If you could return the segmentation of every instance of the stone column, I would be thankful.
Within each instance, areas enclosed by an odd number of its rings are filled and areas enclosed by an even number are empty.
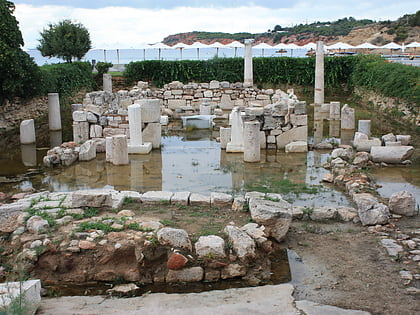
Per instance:
[[[104,73],[103,76],[103,91],[107,92],[112,93],[112,75],[107,73]]]
[[[248,122],[245,122],[244,127],[244,162],[259,162],[261,157],[260,156],[260,123],[257,121],[252,121]]]
[[[355,128],[355,110],[347,105],[346,103],[342,108],[341,111],[341,129],[350,130],[354,130]]]
[[[324,103],[324,46],[322,41],[317,41],[316,46],[316,53],[315,76],[315,84],[314,103],[318,105],[320,105]]]
[[[152,147],[152,143],[148,142],[143,144],[142,132],[141,105],[139,104],[134,104],[129,106],[128,107],[128,116],[129,122],[130,140],[128,146],[128,153],[133,154],[147,154],[151,151]]]
[[[48,109],[49,125],[49,129],[54,131],[57,130],[61,130],[61,114],[60,109],[59,94],[57,93],[48,93]]]
[[[245,46],[244,67],[244,87],[249,87],[253,86],[253,74],[252,53],[252,44],[254,40],[252,39],[245,39],[244,42]]]
[[[244,148],[243,129],[243,123],[240,110],[239,107],[235,107],[232,111],[231,116],[231,139],[229,143],[227,144],[226,148],[226,152],[243,152]]]
[[[23,144],[32,144],[36,142],[35,127],[33,118],[28,120],[23,120],[20,125],[20,143]]]
[[[230,142],[231,136],[231,128],[220,127],[220,139],[221,149],[226,149],[227,144]]]
[[[62,132],[61,130],[59,131],[50,131],[50,147],[53,148],[61,145],[63,141],[62,140]]]
[[[358,132],[359,132],[366,134],[369,138],[371,135],[371,120],[359,120],[358,123]]]
[[[112,154],[113,149],[112,144],[113,144],[112,137],[106,137],[105,140],[105,144],[106,150],[105,148],[106,154],[106,162],[112,162],[112,158],[113,152]]]
[[[127,145],[127,136],[123,135],[117,135],[112,137],[112,163],[115,165],[125,165],[129,164]]]
[[[321,106],[317,104],[314,104],[314,145],[316,145],[322,142],[323,136],[323,116],[321,112]]]

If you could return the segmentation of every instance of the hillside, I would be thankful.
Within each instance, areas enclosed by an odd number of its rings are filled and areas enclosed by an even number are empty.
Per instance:
[[[241,41],[246,38],[254,38],[256,43],[264,42],[269,44],[286,43],[293,43],[301,45],[321,40],[328,44],[334,43],[340,41],[355,45],[367,42],[378,45],[383,45],[392,41],[407,44],[414,41],[420,42],[420,10],[416,14],[406,15],[395,21],[389,21],[377,22],[367,19],[361,20],[357,20],[351,17],[341,19],[331,22],[317,22],[309,24],[302,24],[291,27],[283,27],[276,25],[273,29],[266,32],[253,34],[249,33],[239,33],[203,32],[195,32],[182,33],[171,35],[164,38],[163,43],[171,45],[181,42],[189,44],[199,41],[206,44],[210,44],[218,41],[224,44],[227,44],[235,40]]]

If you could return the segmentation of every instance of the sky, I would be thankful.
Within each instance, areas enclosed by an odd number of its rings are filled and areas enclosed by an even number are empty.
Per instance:
[[[24,39],[26,49],[34,48],[39,44],[40,32],[50,24],[54,24],[67,18],[76,23],[81,23],[89,30],[93,48],[115,49],[120,48],[141,48],[145,43],[150,44],[162,41],[166,36],[182,32],[199,31],[225,32],[229,33],[242,32],[258,33],[273,29],[275,25],[288,26],[299,24],[311,23],[317,21],[332,21],[342,18],[351,16],[357,19],[370,19],[378,21],[389,20],[394,20],[405,14],[412,14],[420,9],[418,0],[373,0],[369,1],[309,0],[260,0],[256,1],[238,0],[179,0],[175,1],[165,0],[97,0],[93,1],[83,0],[10,0],[16,4],[15,15]]]

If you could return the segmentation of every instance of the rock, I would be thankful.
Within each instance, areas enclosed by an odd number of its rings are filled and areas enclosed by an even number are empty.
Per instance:
[[[267,239],[265,232],[265,228],[262,224],[259,228],[257,223],[249,223],[240,228],[254,239],[259,244],[261,244],[268,240]]]
[[[353,198],[356,203],[358,207],[358,211],[361,222],[364,225],[371,225],[384,224],[388,223],[390,214],[389,215],[389,210],[387,206],[383,204],[378,202],[378,201],[375,197],[368,193],[361,193],[357,194],[353,194]]]
[[[175,270],[183,268],[188,262],[188,260],[184,255],[177,253],[173,253],[169,258],[167,262],[167,265],[168,269]]]
[[[396,141],[401,143],[401,145],[406,146],[408,146],[410,144],[411,140],[411,135],[396,135]]]
[[[338,157],[334,159],[331,162],[332,167],[340,168],[344,168],[347,164],[347,162],[342,159]]]
[[[34,241],[30,244],[30,248],[33,249],[37,247],[43,246],[41,245],[44,243],[40,240],[36,240]]]
[[[245,266],[237,264],[229,264],[229,265],[225,267],[222,269],[221,278],[224,279],[239,277],[245,276],[247,271],[247,269]]]
[[[285,145],[285,152],[288,153],[303,153],[308,151],[308,146],[306,141],[294,141]]]
[[[310,301],[305,300],[296,301],[296,306],[300,313],[300,314],[315,315],[371,315],[371,313],[363,311],[356,310],[350,309],[345,309],[334,306],[326,305],[321,304]]]
[[[195,249],[198,256],[202,258],[204,257],[213,258],[222,258],[226,257],[225,250],[225,244],[224,240],[220,237],[215,235],[210,235],[208,236],[201,236],[195,244]]]
[[[193,206],[210,206],[210,196],[206,196],[199,194],[195,193],[191,193],[189,200],[190,200],[190,205]]]
[[[191,192],[176,192],[172,195],[171,200],[171,204],[178,205],[188,205],[189,203],[189,198],[191,194]]]
[[[72,197],[72,207],[76,208],[85,207],[92,207],[96,208],[103,207],[112,207],[112,196],[110,191],[106,190],[82,190],[73,192]]]
[[[409,160],[414,152],[414,148],[411,146],[390,146],[382,147],[378,146],[376,147],[372,147],[371,154],[373,161],[378,163],[383,162],[391,164],[397,164],[401,163],[406,160]]]
[[[225,226],[224,232],[227,233],[229,241],[231,242],[233,250],[238,256],[241,261],[246,261],[252,259],[256,256],[255,249],[255,242],[248,234],[236,227],[231,225]]]
[[[122,210],[118,212],[117,216],[124,217],[134,217],[135,215],[134,211],[130,210]]]
[[[322,221],[327,220],[336,219],[337,215],[337,209],[332,207],[324,206],[322,207],[320,207],[314,208],[312,212],[309,216],[311,220],[318,221]]]
[[[246,202],[244,197],[240,196],[242,197],[235,197],[232,204],[232,211],[243,211],[245,203]]]
[[[139,223],[139,226],[144,229],[151,229],[155,231],[156,231],[164,227],[162,223],[155,221],[145,221],[147,222],[143,222]]]
[[[314,149],[319,150],[329,150],[333,149],[333,145],[330,143],[323,142],[316,144],[314,147]]]
[[[35,234],[40,234],[46,232],[50,226],[48,222],[41,217],[39,216],[31,216],[33,217],[29,218],[26,224],[26,227],[29,232]]]
[[[343,221],[348,222],[353,220],[358,217],[358,213],[357,209],[352,208],[343,206],[339,206],[338,208],[337,206],[337,211],[339,218]]]
[[[96,158],[96,146],[95,141],[91,140],[88,140],[80,146],[79,156],[79,160],[82,161],[89,161],[95,158]]]
[[[259,224],[266,226],[266,234],[274,238],[280,242],[286,235],[292,220],[292,208],[290,204],[284,200],[274,201],[261,199],[251,198],[249,202],[249,206],[252,219]]]
[[[389,210],[394,213],[407,216],[413,216],[417,214],[416,203],[416,202],[415,198],[413,194],[407,191],[401,191],[391,195],[388,206],[389,206]]]
[[[232,204],[232,199],[233,199],[232,195],[223,193],[213,192],[212,192],[210,196],[210,202],[212,207],[228,207],[230,208]]]
[[[396,241],[392,239],[382,239],[381,242],[382,246],[385,247],[385,248],[390,256],[398,256],[399,253],[403,251],[403,247],[399,245],[398,245]]]
[[[80,240],[78,245],[80,249],[83,249],[88,250],[92,249],[96,247],[96,244],[93,242],[85,240]]]
[[[413,280],[413,276],[411,272],[409,271],[403,270],[399,272],[400,276],[403,280]]]
[[[141,198],[142,202],[146,204],[161,203],[165,203],[169,204],[171,200],[171,198],[173,194],[172,192],[164,191],[148,191],[143,194]]]
[[[362,151],[367,152],[371,152],[372,148],[375,147],[380,147],[382,143],[380,139],[376,138],[371,138],[373,139],[364,140],[360,140],[354,143],[355,146],[357,151],[361,152]]]
[[[246,192],[245,197],[245,199],[248,203],[250,200],[250,199],[254,198],[259,199],[263,199],[265,197],[265,193],[254,191],[250,192]]]
[[[107,290],[106,292],[109,294],[127,294],[132,293],[139,289],[139,288],[136,284],[132,283],[127,283],[129,284],[123,284],[117,285],[112,288]]]
[[[177,282],[193,282],[200,281],[202,280],[204,275],[204,271],[202,267],[189,267],[191,268],[187,268],[179,270],[169,270],[166,276],[166,282],[170,283]]]
[[[387,134],[382,136],[381,138],[384,144],[386,145],[387,142],[396,142],[396,138],[394,134],[393,133],[389,133]]]
[[[334,181],[334,177],[332,173],[327,173],[323,175],[322,181],[325,182],[332,183]]]
[[[370,159],[370,154],[366,152],[357,152],[353,161],[353,165],[355,165],[361,167],[366,167]]]
[[[166,227],[161,229],[157,232],[158,242],[163,245],[168,245],[177,248],[183,248],[191,251],[192,249],[191,241],[190,240],[188,234],[185,230],[172,228],[168,227]]]

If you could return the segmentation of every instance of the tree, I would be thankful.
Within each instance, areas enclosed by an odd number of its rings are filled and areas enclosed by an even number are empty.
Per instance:
[[[14,97],[30,97],[38,94],[42,80],[39,68],[28,54],[22,50],[21,46],[24,44],[21,32],[20,32],[17,21],[13,14],[15,7],[12,2],[5,0],[0,0],[0,89],[0,104],[3,104],[5,99],[11,99]]]
[[[88,30],[80,23],[76,24],[73,23],[69,20],[64,20],[56,24],[49,24],[48,29],[44,29],[40,34],[41,35],[40,44],[37,48],[44,57],[57,57],[63,59],[69,63],[74,59],[80,60],[91,48],[91,42]]]

